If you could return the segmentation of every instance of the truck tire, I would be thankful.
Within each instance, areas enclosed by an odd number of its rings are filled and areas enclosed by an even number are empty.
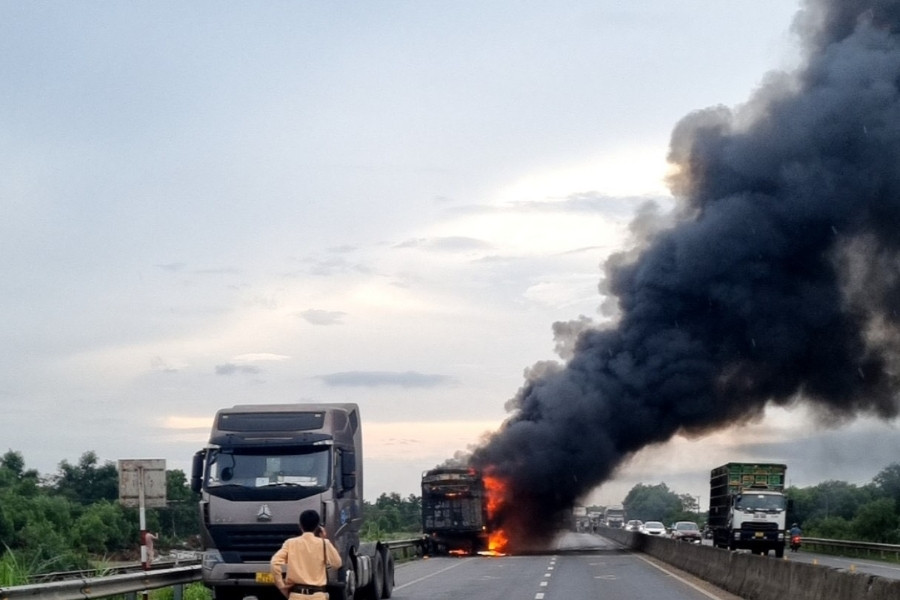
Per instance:
[[[784,547],[782,546],[780,547],[776,547],[775,552],[776,559],[777,558],[783,558],[784,556]]]
[[[395,582],[394,578],[395,560],[389,548],[383,548],[384,578],[381,597],[385,599],[391,598]]]
[[[353,566],[352,556],[348,564],[343,569],[345,576],[344,584],[340,586],[328,588],[329,597],[334,600],[353,600],[356,590],[356,575]]]
[[[376,551],[372,558],[371,581],[365,587],[365,598],[368,600],[380,600],[382,596],[384,577],[384,564],[381,552]]]

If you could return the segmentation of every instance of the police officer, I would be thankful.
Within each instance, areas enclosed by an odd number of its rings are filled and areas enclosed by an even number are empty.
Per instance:
[[[288,600],[328,600],[326,591],[327,575],[326,567],[337,569],[342,565],[341,557],[331,541],[327,539],[325,530],[320,524],[320,515],[314,510],[306,510],[301,513],[299,520],[301,535],[286,540],[282,546],[273,556],[270,563],[276,586]],[[283,575],[283,568],[286,564],[286,574]]]

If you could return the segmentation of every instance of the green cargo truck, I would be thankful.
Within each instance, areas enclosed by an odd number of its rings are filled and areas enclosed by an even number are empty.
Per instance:
[[[772,549],[777,557],[783,557],[785,545],[786,513],[789,505],[784,495],[786,466],[782,464],[762,463],[729,463],[711,470],[710,479],[710,500],[708,526],[712,532],[714,546],[731,549],[749,549],[753,553],[765,555]]]

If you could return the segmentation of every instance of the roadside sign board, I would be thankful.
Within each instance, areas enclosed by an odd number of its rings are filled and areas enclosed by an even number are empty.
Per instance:
[[[144,506],[151,508],[166,507],[166,482],[165,459],[120,459],[118,463],[119,483],[119,502],[128,507],[140,507],[141,491],[143,491]]]

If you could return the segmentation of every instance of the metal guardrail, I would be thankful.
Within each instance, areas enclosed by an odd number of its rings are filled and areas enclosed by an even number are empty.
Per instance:
[[[89,600],[121,595],[128,595],[155,589],[176,586],[180,590],[181,586],[202,580],[201,565],[196,565],[167,568],[97,577],[78,577],[61,581],[55,581],[0,588],[0,600]],[[383,542],[397,558],[403,559],[420,554],[423,546],[421,538]],[[183,597],[179,593],[175,594],[176,599]]]
[[[425,539],[421,537],[404,540],[395,540],[382,543],[389,548],[395,559],[405,559],[413,557],[421,557],[423,553],[425,545]]]
[[[28,583],[45,583],[68,580],[107,577],[124,574],[144,572],[143,565],[139,561],[111,566],[80,570],[60,571],[36,574],[28,576]],[[149,570],[160,570],[183,566],[192,566],[200,564],[200,553],[198,552],[195,558],[160,558],[152,563]]]
[[[829,539],[802,537],[802,546],[818,548],[829,550],[839,549],[854,552],[854,556],[864,553],[866,557],[876,554],[882,558],[887,558],[887,555],[893,554],[895,560],[900,560],[900,545]]]
[[[0,600],[82,600],[127,594],[160,588],[187,584],[201,579],[201,567],[197,565],[100,577],[75,579],[45,583],[31,584],[4,588],[0,588]]]

